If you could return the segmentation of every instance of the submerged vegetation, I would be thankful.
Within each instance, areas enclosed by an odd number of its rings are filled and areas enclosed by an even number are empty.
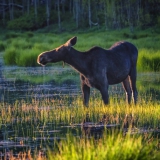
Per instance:
[[[38,66],[36,59],[37,59],[37,55],[44,51],[53,49],[57,47],[76,34],[78,37],[78,41],[75,47],[77,50],[84,51],[89,49],[93,46],[99,46],[107,49],[117,41],[123,40],[131,42],[136,45],[139,51],[138,66],[138,71],[160,71],[160,55],[159,50],[160,52],[159,44],[160,38],[159,34],[155,33],[150,30],[143,31],[139,32],[139,31],[131,34],[126,29],[121,31],[94,31],[86,33],[71,33],[73,34],[65,33],[58,34],[50,33],[38,33],[32,32],[20,33],[12,32],[4,34],[3,38],[5,41],[0,40],[0,50],[4,52],[4,61],[6,65],[30,66]]]

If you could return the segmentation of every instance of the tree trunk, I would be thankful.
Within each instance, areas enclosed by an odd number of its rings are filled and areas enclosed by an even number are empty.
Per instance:
[[[128,1],[127,14],[128,21],[129,25],[130,31],[133,32],[133,24],[131,20],[131,7],[130,0],[126,0]]]
[[[111,22],[113,23],[112,26],[114,30],[115,28],[116,30],[117,26],[116,23],[117,25],[116,15],[116,11],[115,6],[116,8],[115,4],[115,0],[112,0],[112,17],[113,21]]]
[[[76,12],[76,26],[78,29],[79,25],[79,0],[76,0],[75,4]]]
[[[140,18],[141,12],[140,14],[141,10],[141,0],[138,0],[137,3],[137,27],[140,23]]]
[[[3,13],[2,11],[3,17],[3,25],[5,25],[5,5],[3,5]],[[3,0],[3,4],[6,4],[5,1],[6,0]]]
[[[69,10],[71,14],[72,12],[72,0],[70,0],[69,5]]]
[[[14,19],[13,12],[13,0],[9,0],[9,10],[10,16],[10,20],[13,20]]]
[[[49,26],[50,16],[49,4],[49,0],[46,0],[46,16],[47,26]]]
[[[22,0],[22,14],[26,13],[25,12],[25,7],[26,1],[24,0]]]
[[[60,0],[57,0],[58,4],[57,2],[58,12],[58,23],[59,31],[61,31],[61,22],[60,9]]]
[[[88,20],[90,28],[91,28],[92,23],[91,22],[91,5],[90,0],[88,0]]]
[[[105,27],[107,30],[107,11],[106,4],[106,0],[104,0],[104,17]]]
[[[30,0],[27,0],[27,13],[29,16],[30,10]]]
[[[35,17],[35,21],[37,21],[37,0],[34,0],[34,7]]]

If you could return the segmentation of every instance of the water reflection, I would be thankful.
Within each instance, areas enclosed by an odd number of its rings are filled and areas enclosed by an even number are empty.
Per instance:
[[[79,84],[74,78],[74,80],[70,78],[66,79],[63,75],[65,73],[66,75],[66,73],[70,74],[70,71],[67,69],[61,70],[63,69],[50,67],[45,67],[45,71],[43,71],[41,67],[36,67],[34,68],[30,67],[26,68],[22,67],[7,67],[1,66],[0,69],[0,100],[3,102],[10,102],[8,103],[14,102],[17,100],[25,100],[38,99],[53,98],[65,95],[77,95],[79,92]],[[58,78],[63,80],[59,81],[58,82]]]
[[[1,102],[14,102],[17,100],[22,100],[22,99],[26,100],[39,99],[50,98],[54,98],[66,95],[69,96],[75,96],[81,94],[79,76],[77,73],[70,68],[54,67],[19,67],[13,66],[15,67],[9,67],[1,65],[0,68],[0,98]],[[137,87],[140,95],[156,100],[160,100],[160,73],[138,73]],[[111,97],[122,98],[122,95],[124,95],[124,91],[120,83],[119,85],[114,85],[109,87],[109,94]],[[93,97],[96,90],[92,89],[92,95]]]

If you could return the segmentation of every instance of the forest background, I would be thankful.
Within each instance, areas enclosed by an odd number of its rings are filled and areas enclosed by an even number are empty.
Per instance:
[[[117,41],[122,40],[130,41],[132,43],[139,49],[139,56],[137,65],[138,71],[160,71],[160,51],[159,47],[160,33],[160,0],[0,0],[0,52],[3,57],[5,65],[32,66],[38,66],[36,59],[38,55],[46,50],[50,50],[66,42],[70,38],[75,35],[79,37],[78,43],[75,48],[82,51],[87,50],[91,47],[97,45],[104,48],[108,48]],[[83,40],[87,38],[87,42]]]
[[[143,30],[149,27],[153,27],[160,28],[160,0],[0,0],[0,24],[1,28],[4,28],[18,30],[31,30],[31,31],[46,27],[52,26],[52,30],[53,29],[58,32],[67,31],[73,31],[73,30],[90,28],[94,26],[98,28],[113,29],[121,29],[129,26],[130,31],[133,32],[135,27],[137,27]]]

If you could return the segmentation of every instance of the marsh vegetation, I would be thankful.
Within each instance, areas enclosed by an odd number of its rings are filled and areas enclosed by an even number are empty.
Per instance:
[[[72,69],[52,66],[44,67],[12,67],[4,66],[1,69],[1,89],[1,94],[3,97],[0,104],[0,112],[2,116],[0,120],[1,142],[1,157],[8,154],[12,157],[26,157],[37,159],[94,159],[95,156],[102,159],[123,159],[140,159],[143,157],[146,159],[158,159],[159,153],[159,139],[160,119],[159,114],[160,110],[159,87],[160,78],[159,73],[139,73],[137,83],[139,91],[139,98],[137,106],[126,106],[124,92],[121,85],[111,86],[109,90],[110,100],[110,105],[104,106],[99,93],[94,88],[91,92],[90,108],[83,108],[80,90],[79,77]]]
[[[91,102],[90,108],[84,108],[80,99],[80,97],[73,98],[72,102],[68,103],[70,97],[61,97],[61,99],[57,99],[38,101],[32,100],[32,102],[21,101],[17,101],[13,104],[3,103],[0,104],[1,120],[0,118],[1,126],[1,132],[3,133],[4,139],[1,143],[1,149],[3,152],[6,148],[14,157],[19,153],[25,152],[27,156],[28,150],[31,157],[35,156],[44,159],[47,155],[48,159],[93,159],[97,158],[104,159],[108,158],[111,159],[142,159],[140,158],[149,159],[158,159],[160,146],[159,145],[160,119],[159,114],[160,110],[160,106],[158,102],[144,101],[144,99],[140,100],[137,106],[132,105],[130,106],[126,106],[125,101],[112,99],[110,105],[106,107],[97,95]]]
[[[1,65],[0,72],[0,95],[1,93],[0,111],[1,115],[0,120],[0,157],[10,156],[13,160],[16,157],[27,159],[84,159],[82,160],[91,159],[143,159],[147,160],[154,159],[158,159],[160,155],[160,139],[159,135],[160,129],[160,72],[160,53],[159,42],[160,38],[159,34],[150,30],[138,31],[131,33],[125,29],[120,31],[107,31],[101,30],[87,33],[81,32],[77,33],[79,43],[74,47],[78,50],[85,51],[96,45],[100,46],[104,48],[108,48],[115,42],[121,40],[129,41],[136,45],[139,51],[137,86],[139,93],[138,103],[135,107],[132,103],[130,106],[126,106],[124,92],[120,85],[110,86],[109,90],[110,102],[108,106],[104,106],[99,94],[94,88],[91,92],[90,108],[84,108],[82,104],[78,74],[65,64],[63,69],[61,63],[46,66],[45,68],[37,66],[37,55],[43,51],[50,50],[64,43],[76,33],[66,33],[57,34],[53,33],[27,32],[9,32],[5,33],[0,36]]]

